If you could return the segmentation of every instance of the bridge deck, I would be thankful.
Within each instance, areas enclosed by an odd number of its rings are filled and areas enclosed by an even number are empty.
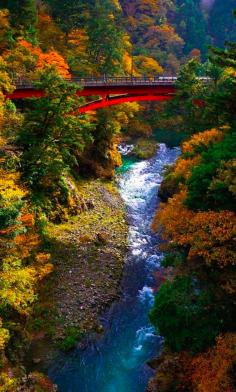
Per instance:
[[[74,77],[70,79],[65,79],[69,82],[75,83],[82,87],[93,87],[97,86],[101,87],[110,86],[161,86],[165,85],[172,86],[176,83],[177,77],[154,77],[156,76],[150,77],[107,77],[103,76],[105,77],[99,78],[94,77],[80,78]],[[39,81],[35,80],[35,81],[15,79],[14,83],[18,89],[26,89],[35,88],[35,84]]]

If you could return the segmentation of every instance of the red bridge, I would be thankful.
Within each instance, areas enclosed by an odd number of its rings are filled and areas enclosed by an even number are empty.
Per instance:
[[[108,77],[102,78],[73,78],[68,81],[78,84],[79,88],[77,92],[77,96],[82,96],[87,98],[88,102],[80,107],[79,111],[83,113],[105,107],[119,104],[127,102],[140,101],[166,101],[172,99],[176,92],[175,83],[177,79],[176,77],[120,77],[118,78]],[[12,99],[20,99],[36,97],[42,97],[45,93],[41,90],[37,90],[31,82],[22,81],[16,81],[16,90],[11,94],[7,95],[7,98]],[[206,82],[207,82],[209,78],[199,78]]]

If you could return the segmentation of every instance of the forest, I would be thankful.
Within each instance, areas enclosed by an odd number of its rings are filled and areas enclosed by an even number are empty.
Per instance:
[[[156,291],[154,303],[147,315],[157,334],[164,338],[164,347],[150,362],[153,371],[145,392],[232,392],[236,391],[236,323],[235,319],[236,291],[236,232],[236,5],[234,0],[128,0],[0,0],[0,392],[66,392],[70,389],[58,389],[45,370],[38,367],[38,350],[68,352],[90,331],[103,332],[99,316],[117,297],[127,246],[128,226],[124,204],[119,195],[115,179],[123,162],[117,146],[121,143],[136,143],[132,159],[138,161],[152,158],[161,142],[171,147],[181,146],[177,161],[164,168],[163,180],[158,191],[161,202],[151,223],[152,232],[161,237],[161,283]],[[141,77],[176,76],[176,95],[169,102],[130,102],[82,114],[77,109],[86,102],[86,98],[75,95],[80,87],[72,81],[73,77]],[[5,97],[14,92],[19,81],[31,82],[36,89],[44,92],[42,97],[14,100]],[[74,293],[67,304],[58,289],[58,284]],[[75,267],[79,268],[80,280],[72,276]],[[116,392],[140,392],[123,388]],[[69,287],[71,279],[75,279],[74,288]],[[89,260],[87,268],[82,267],[85,259]],[[79,291],[80,303],[74,306]],[[81,265],[74,264],[77,257]],[[201,77],[209,78],[207,84]]]

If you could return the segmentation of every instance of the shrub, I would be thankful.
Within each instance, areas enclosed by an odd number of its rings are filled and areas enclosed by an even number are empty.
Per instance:
[[[189,350],[193,352],[199,352],[214,344],[215,339],[222,329],[222,314],[223,308],[216,301],[214,294],[209,290],[199,289],[195,280],[188,276],[177,277],[173,282],[168,281],[162,285],[158,293],[156,294],[154,306],[149,315],[150,320],[160,334],[165,337],[166,344],[174,351]]]

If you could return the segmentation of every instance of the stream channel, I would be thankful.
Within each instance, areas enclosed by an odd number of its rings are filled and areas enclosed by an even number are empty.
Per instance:
[[[163,168],[168,164],[173,163],[179,154],[179,148],[171,149],[160,143],[160,148],[155,156],[149,160],[136,162],[131,161],[129,166],[126,158],[126,170],[120,171],[117,177],[120,193],[126,206],[129,225],[129,248],[126,258],[123,279],[121,285],[121,296],[101,318],[105,331],[103,335],[89,338],[85,348],[78,348],[67,354],[62,355],[49,370],[49,377],[59,386],[59,392],[144,392],[148,382],[154,371],[145,363],[161,351],[162,345],[162,338],[156,335],[148,320],[148,312],[154,302],[154,294],[155,282],[154,273],[160,269],[160,261],[163,256],[159,248],[160,238],[151,232],[150,226],[159,202],[157,195],[157,191],[162,179]]]

